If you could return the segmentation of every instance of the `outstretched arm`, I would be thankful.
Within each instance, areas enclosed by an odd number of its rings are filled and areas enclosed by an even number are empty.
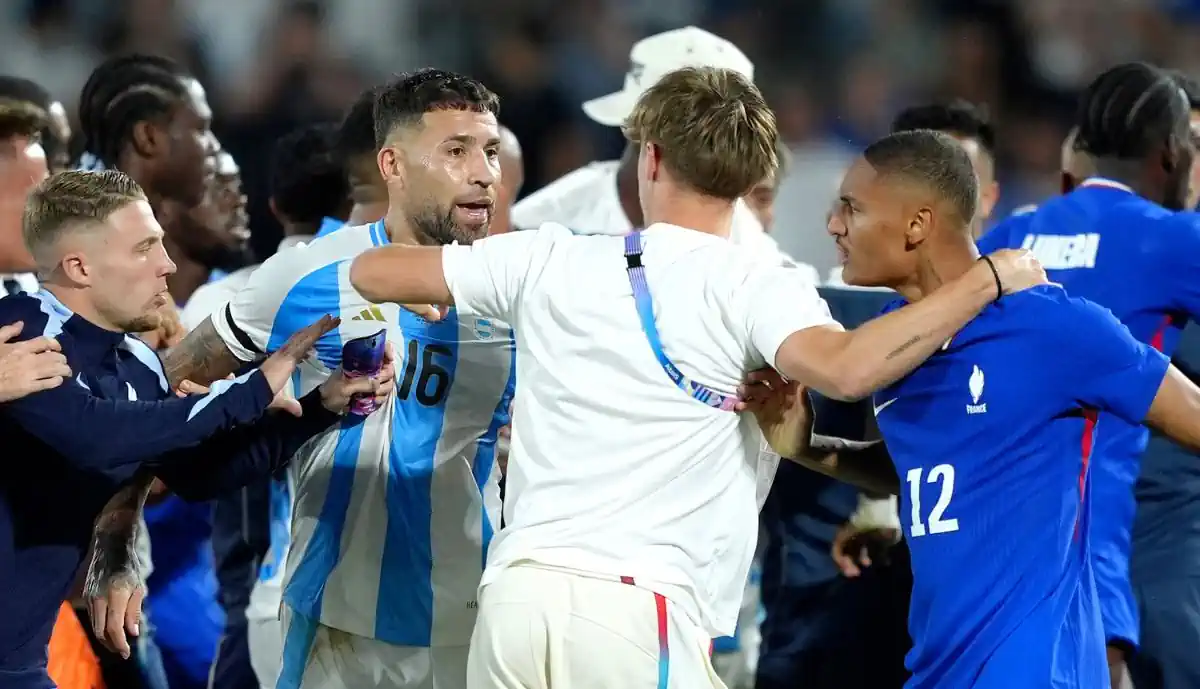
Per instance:
[[[176,389],[185,379],[204,386],[223,379],[241,367],[243,363],[225,343],[215,326],[212,319],[223,315],[224,309],[216,315],[208,317],[179,343],[168,352],[163,361],[166,376],[171,387]]]
[[[861,442],[814,435],[814,415],[809,393],[794,382],[786,381],[773,370],[765,369],[751,373],[739,392],[747,411],[753,412],[768,444],[780,456],[811,470],[851,484],[874,494],[896,494],[899,489],[899,479],[883,441]],[[854,407],[854,413],[868,413]]]
[[[997,271],[995,275],[986,261],[980,261],[966,273],[918,301],[873,320],[851,331],[828,327],[814,327],[791,333],[774,352],[763,352],[781,373],[830,397],[841,400],[858,400],[906,375],[923,362],[998,296],[998,290],[1006,294],[1046,282],[1045,274],[1032,255],[1024,251],[1002,251],[989,257]]]
[[[1148,425],[1160,431],[1180,444],[1195,452],[1200,452],[1200,388],[1173,365],[1168,368],[1155,396],[1145,420]]]

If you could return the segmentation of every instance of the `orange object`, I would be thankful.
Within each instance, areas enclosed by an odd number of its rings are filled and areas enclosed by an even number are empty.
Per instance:
[[[48,673],[60,689],[105,689],[99,661],[79,620],[71,606],[64,602],[60,608],[49,645]]]

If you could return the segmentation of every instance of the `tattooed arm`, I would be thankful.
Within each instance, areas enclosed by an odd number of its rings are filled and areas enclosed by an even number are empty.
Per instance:
[[[965,273],[910,304],[873,320],[851,331],[828,327],[814,327],[793,333],[783,341],[775,354],[775,367],[787,377],[834,399],[845,400],[860,399],[906,375],[923,362],[984,308],[999,296],[1046,283],[1045,273],[1028,252],[1005,250],[990,256],[995,274],[987,261],[979,261]]]
[[[207,318],[178,344],[169,351],[164,360],[164,367],[170,386],[175,389],[185,379],[197,384],[206,386],[213,382],[224,378],[241,367],[243,363],[226,344],[213,323],[213,317],[219,317],[224,312],[218,312],[218,316],[211,316]]]

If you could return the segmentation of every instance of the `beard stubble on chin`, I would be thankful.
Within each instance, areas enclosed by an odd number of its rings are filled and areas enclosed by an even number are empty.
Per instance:
[[[125,333],[142,333],[151,332],[157,330],[162,323],[163,318],[161,314],[156,311],[155,312],[141,315],[118,325]]]
[[[449,245],[456,242],[462,245],[471,245],[476,239],[486,236],[488,228],[486,224],[477,230],[461,227],[453,219],[453,207],[445,211],[432,207],[427,207],[410,216],[410,222],[418,234],[418,239],[422,244],[431,245]]]

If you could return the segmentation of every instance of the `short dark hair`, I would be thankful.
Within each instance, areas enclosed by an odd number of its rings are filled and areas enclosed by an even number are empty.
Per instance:
[[[374,127],[376,148],[382,148],[388,137],[396,127],[410,126],[420,121],[425,113],[440,110],[458,110],[499,114],[499,98],[479,81],[456,73],[429,68],[406,73],[379,89],[374,108]]]
[[[986,109],[963,99],[956,99],[946,102],[917,105],[902,110],[894,119],[891,126],[891,133],[922,129],[942,132],[964,138],[976,140],[987,153],[994,158],[996,154],[996,132]]]
[[[270,163],[270,194],[278,213],[294,222],[317,224],[325,217],[336,217],[347,205],[349,189],[346,173],[335,147],[338,131],[337,126],[332,124],[317,124],[300,128],[280,138],[275,144]]]
[[[976,212],[978,189],[978,182],[968,154],[956,140],[946,133],[925,129],[895,132],[871,144],[863,153],[864,158],[879,175],[900,177],[926,186],[951,204],[964,224],[971,222]]]
[[[1087,87],[1080,98],[1074,124],[1079,129],[1074,148],[1097,157],[1124,159],[1139,159],[1151,154],[1165,144],[1172,147],[1183,144],[1174,139],[1183,134],[1180,126],[1188,120],[1189,106],[1175,79],[1166,71],[1146,63],[1134,62],[1117,65],[1098,76]]]
[[[381,87],[376,86],[363,91],[346,112],[339,128],[337,142],[337,149],[340,155],[346,158],[375,153],[379,150],[376,141],[374,116],[375,104]]]
[[[139,54],[132,54],[111,58],[100,64],[90,75],[81,92],[78,111],[83,150],[97,157],[107,166],[115,166],[120,153],[130,136],[136,123],[165,115],[187,98],[187,91],[183,79],[187,74],[177,63],[165,57]]]
[[[1192,78],[1181,70],[1169,70],[1168,72],[1177,85],[1184,93],[1188,101],[1191,110],[1200,110],[1200,85]]]
[[[64,149],[68,142],[60,140],[54,128],[50,126],[50,115],[54,101],[48,91],[32,80],[10,75],[0,75],[0,139],[15,135],[31,136],[40,133],[43,146],[48,158],[53,158],[55,154]]]

